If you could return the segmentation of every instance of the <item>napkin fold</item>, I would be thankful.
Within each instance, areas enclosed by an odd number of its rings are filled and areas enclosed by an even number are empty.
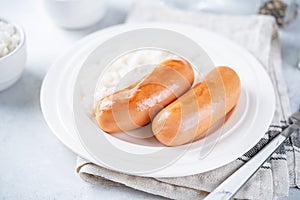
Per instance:
[[[225,36],[237,43],[241,45],[254,55],[263,65],[271,78],[276,94],[276,110],[272,123],[262,139],[248,152],[238,159],[220,168],[203,173],[190,176],[169,178],[154,178],[140,177],[121,173],[98,166],[78,156],[76,169],[82,179],[92,184],[124,185],[138,190],[165,197],[175,199],[188,199],[193,198],[202,199],[210,192],[260,150],[270,140],[285,128],[287,118],[291,114],[289,101],[286,88],[281,69],[281,55],[276,23],[272,17],[256,15],[250,16],[237,16],[215,15],[211,14],[190,12],[178,10],[159,5],[149,5],[141,3],[137,3],[132,8],[127,19],[127,23],[134,22],[159,21],[180,22],[193,25],[204,28]],[[236,195],[235,198],[246,199],[274,199],[281,196],[287,196],[289,187],[300,187],[300,137],[295,134],[286,141],[243,187]]]

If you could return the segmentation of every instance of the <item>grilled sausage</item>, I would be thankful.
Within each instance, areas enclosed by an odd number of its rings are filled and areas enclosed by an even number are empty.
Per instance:
[[[194,73],[190,64],[183,60],[175,59],[171,59],[163,62],[148,75],[138,82],[122,90],[118,91],[99,100],[95,112],[96,120],[100,128],[107,133],[111,133],[130,130],[143,126],[150,122],[151,118],[151,115],[155,115],[161,109],[173,101],[185,92],[192,86],[194,79]]]
[[[223,117],[237,104],[240,94],[240,80],[235,71],[228,67],[219,67],[214,69],[205,77],[204,81],[200,82],[175,101],[160,111],[155,117],[152,124],[152,130],[158,141],[167,146],[178,146],[193,141],[193,139],[209,129],[212,125]]]

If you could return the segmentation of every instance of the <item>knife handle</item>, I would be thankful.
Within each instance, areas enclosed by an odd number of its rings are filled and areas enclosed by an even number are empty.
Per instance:
[[[296,124],[292,124],[286,128],[283,132],[278,135],[273,139],[261,150],[254,156],[236,171],[223,182],[213,191],[204,199],[206,200],[228,200],[232,198],[239,190],[255,173],[262,165],[274,152],[278,147],[282,145],[285,140],[295,131],[300,128]]]

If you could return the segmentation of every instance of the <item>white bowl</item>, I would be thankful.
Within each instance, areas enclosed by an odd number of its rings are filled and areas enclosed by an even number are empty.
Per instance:
[[[12,85],[20,78],[26,63],[26,48],[25,35],[23,30],[17,25],[6,20],[2,19],[0,19],[0,20],[11,24],[16,28],[17,32],[19,32],[20,36],[20,44],[11,52],[5,56],[0,58],[0,91],[4,90]]]
[[[44,0],[44,5],[47,12],[56,24],[62,27],[72,29],[78,29],[88,27],[98,22],[104,16],[106,9],[106,0]]]

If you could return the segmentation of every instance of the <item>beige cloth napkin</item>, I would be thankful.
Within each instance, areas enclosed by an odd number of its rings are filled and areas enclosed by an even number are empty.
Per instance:
[[[187,12],[161,6],[154,5],[136,4],[130,12],[126,22],[165,21],[180,22],[206,28],[212,31],[220,34],[226,36],[250,51],[262,63],[272,80],[276,93],[276,98],[277,102],[275,115],[269,130],[256,146],[240,158],[220,168],[204,173],[190,176],[174,178],[152,178],[140,177],[124,174],[106,169],[98,166],[88,161],[78,157],[76,169],[82,179],[90,183],[99,184],[124,185],[139,190],[169,198],[176,199],[189,199],[193,198],[202,199],[227,177],[231,175],[234,171],[248,160],[273,137],[281,131],[286,124],[286,120],[290,113],[290,107],[285,84],[282,76],[280,46],[277,33],[277,27],[273,18],[266,16],[226,16]],[[278,197],[287,195],[289,187],[300,186],[299,172],[300,148],[300,138],[294,136],[271,157],[258,171],[242,189],[236,194],[235,198],[248,199],[273,199]]]

